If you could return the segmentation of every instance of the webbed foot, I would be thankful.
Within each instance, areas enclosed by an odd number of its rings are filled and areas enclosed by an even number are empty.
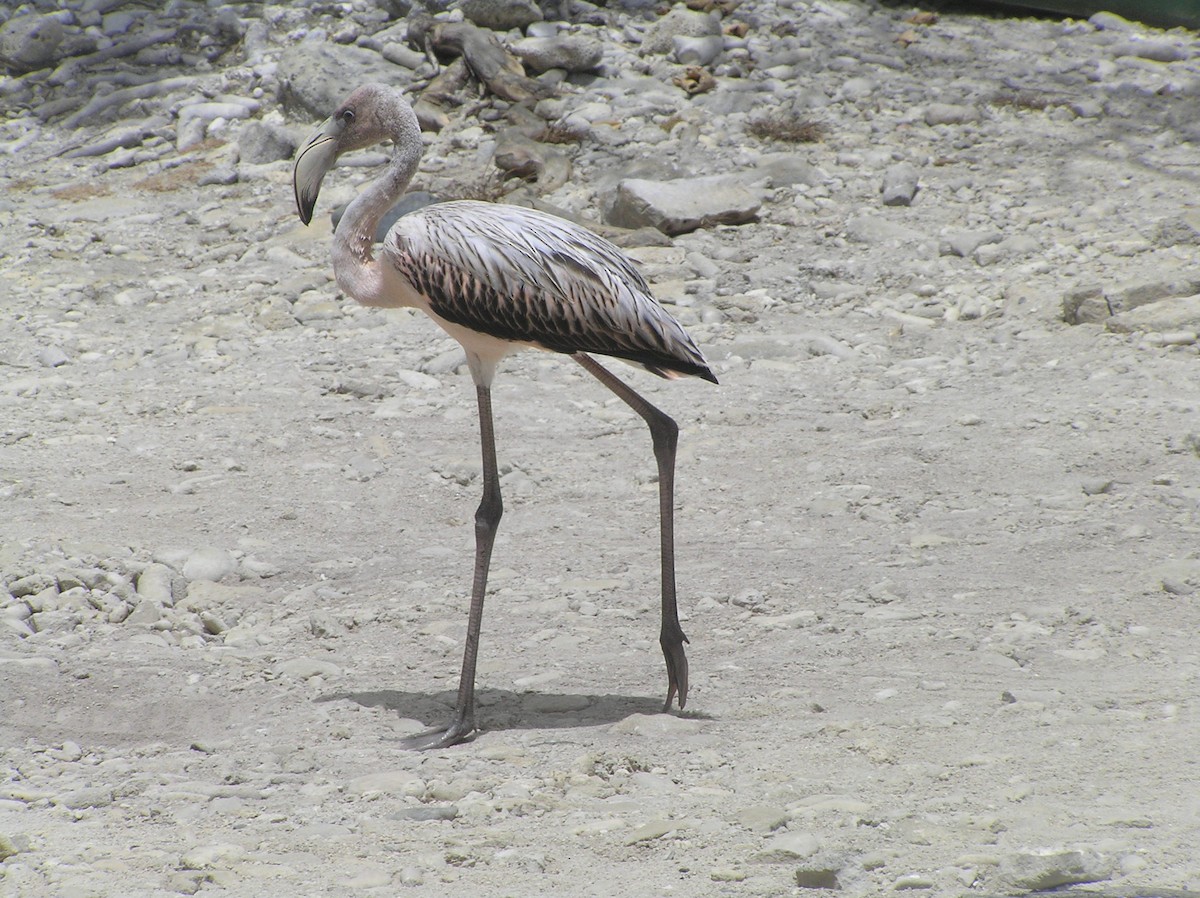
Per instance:
[[[668,694],[663,709],[664,713],[670,711],[674,699],[678,694],[678,705],[681,710],[685,707],[688,690],[688,664],[683,646],[688,640],[681,630],[671,634],[663,633],[660,637],[660,642],[665,658],[668,675]]]
[[[447,724],[406,737],[401,740],[401,745],[404,749],[422,751],[446,748],[454,745],[473,740],[477,733],[473,715],[456,712],[454,718]]]

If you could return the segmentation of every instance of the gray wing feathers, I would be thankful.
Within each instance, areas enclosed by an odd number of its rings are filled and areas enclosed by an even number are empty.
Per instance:
[[[561,352],[582,351],[631,359],[662,375],[668,371],[712,377],[705,359],[686,332],[651,296],[647,284],[630,260],[608,241],[568,221],[521,207],[463,201],[431,206],[399,220],[385,241],[385,252],[398,271],[429,300],[431,311],[447,320],[476,331]]]

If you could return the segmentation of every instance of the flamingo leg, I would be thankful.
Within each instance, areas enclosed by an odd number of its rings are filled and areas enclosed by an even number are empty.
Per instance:
[[[649,425],[659,478],[661,557],[662,575],[662,614],[660,644],[665,658],[668,676],[668,692],[663,711],[669,711],[677,694],[680,710],[685,706],[688,689],[688,665],[683,645],[688,642],[679,622],[676,593],[674,553],[674,475],[678,428],[674,420],[649,402],[592,358],[584,353],[575,353],[572,357],[583,367],[636,412]]]
[[[476,666],[485,593],[495,535],[503,512],[503,507],[498,475],[493,423],[490,387],[478,383],[476,387],[479,412],[482,450],[483,496],[475,516],[476,552],[472,592],[462,667],[454,715],[446,726],[423,732],[403,740],[404,748],[423,750],[447,747],[470,739],[476,734],[475,711],[475,688]]]

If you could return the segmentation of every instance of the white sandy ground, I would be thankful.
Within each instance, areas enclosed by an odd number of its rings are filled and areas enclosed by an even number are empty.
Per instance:
[[[676,245],[715,260],[721,277],[791,266],[800,277],[752,292],[682,294],[666,263],[657,274],[723,381],[665,383],[619,365],[634,385],[680,420],[677,559],[693,686],[684,715],[658,715],[666,682],[657,640],[656,483],[643,425],[570,361],[530,352],[508,362],[494,392],[506,504],[485,617],[479,681],[483,732],[473,743],[437,753],[404,753],[398,738],[447,715],[458,675],[478,488],[476,422],[469,376],[444,358],[454,345],[416,314],[370,312],[342,302],[330,280],[328,219],[305,231],[294,218],[286,162],[232,186],[199,188],[185,165],[165,184],[134,168],[100,173],[32,146],[5,160],[4,301],[0,533],[4,574],[129,584],[151,562],[168,565],[176,605],[122,614],[47,594],[41,633],[0,637],[0,893],[17,896],[297,895],[788,895],[835,882],[845,893],[1000,894],[1086,879],[1093,889],[1200,889],[1199,443],[1200,366],[1195,348],[1058,320],[1061,296],[1081,281],[1133,286],[1195,268],[1195,248],[1138,244],[1155,222],[1194,207],[1195,147],[1156,148],[1041,111],[997,109],[963,148],[924,126],[896,132],[905,153],[938,155],[912,208],[878,206],[878,178],[837,159],[874,146],[866,121],[846,115],[809,154],[846,185],[811,213],[787,200],[765,205],[759,223],[679,238]],[[1001,217],[1042,249],[992,266],[937,253],[938,234],[1002,200]],[[863,214],[913,229],[913,239],[852,240],[846,223]],[[976,299],[980,317],[913,316],[913,302]],[[182,576],[209,557],[239,562],[218,584]],[[302,295],[322,313],[289,328],[279,303]],[[1045,36],[1051,23],[1013,21],[988,28]],[[944,27],[978,36],[975,19],[947,16]],[[98,195],[54,194],[90,177]],[[66,365],[38,362],[46,347],[63,347]]]

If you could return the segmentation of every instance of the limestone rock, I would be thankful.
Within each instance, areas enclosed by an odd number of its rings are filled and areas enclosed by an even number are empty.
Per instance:
[[[1193,245],[1200,244],[1200,210],[1194,210],[1158,222],[1153,229],[1153,241],[1159,245],[1166,247],[1181,245]]]
[[[397,83],[397,75],[406,72],[386,60],[378,53],[355,46],[332,45],[323,41],[309,40],[286,48],[279,59],[278,75],[281,86],[280,98],[288,113],[305,120],[317,122],[329,115],[345,97],[348,85],[372,82]]]
[[[1200,292],[1200,277],[1184,275],[1176,278],[1148,281],[1135,281],[1106,291],[1106,300],[1113,314],[1129,311],[1148,304],[1172,298],[1190,297]]]
[[[1020,853],[1004,858],[999,865],[999,874],[1007,884],[1018,889],[1039,891],[1053,889],[1065,885],[1103,881],[1109,878],[1112,866],[1093,853],[1080,851],[1058,851],[1046,853]]]
[[[693,36],[687,35],[675,35],[672,40],[675,60],[681,64],[705,66],[709,65],[723,52],[724,44],[722,37],[718,35]]]
[[[16,855],[22,850],[17,844],[15,839],[11,838],[7,834],[0,833],[0,862]]]
[[[260,121],[247,122],[238,135],[240,161],[255,164],[263,164],[290,158],[296,149],[296,144],[287,130],[277,125]]]
[[[606,216],[608,223],[627,228],[651,226],[668,235],[676,235],[719,224],[739,224],[752,221],[762,204],[758,193],[745,186],[739,179],[723,175],[661,181],[626,179],[619,183]]]
[[[884,175],[881,188],[883,205],[891,206],[910,206],[919,188],[919,176],[916,167],[908,163],[899,163],[888,168]]]
[[[1022,234],[1017,234],[1006,238],[996,243],[985,243],[976,249],[974,257],[980,265],[990,265],[1036,253],[1044,248],[1042,243],[1035,238]]]
[[[1127,56],[1140,58],[1163,63],[1168,63],[1184,60],[1189,57],[1189,48],[1180,42],[1165,38],[1161,39],[1132,39],[1121,41],[1112,47],[1112,55],[1116,57]]]
[[[257,110],[257,103],[252,102],[212,102],[194,103],[183,106],[178,113],[176,147],[181,151],[200,144],[218,120],[226,122],[233,119],[247,118]]]
[[[1188,329],[1193,331],[1200,328],[1200,294],[1188,297],[1170,298],[1152,302],[1112,316],[1105,322],[1107,330],[1117,333],[1128,333],[1138,331],[1174,331]]]
[[[1112,311],[1104,294],[1102,287],[1098,285],[1082,285],[1067,291],[1062,297],[1062,319],[1069,324],[1102,323],[1112,315]]]
[[[136,578],[136,591],[142,598],[161,605],[172,605],[174,601],[172,587],[173,574],[170,568],[160,563],[151,563],[146,565]]]
[[[493,162],[508,176],[537,181],[540,188],[548,192],[559,188],[569,179],[571,168],[569,160],[565,154],[551,147],[532,140],[513,128],[503,132],[497,138]]]
[[[51,15],[25,15],[8,20],[0,29],[0,60],[16,72],[28,72],[50,67],[59,62],[59,49],[64,37],[64,29],[58,19]]]
[[[466,19],[481,27],[501,32],[516,29],[523,29],[534,22],[541,21],[543,16],[538,6],[530,0],[460,0],[458,6]]]
[[[1003,238],[1002,233],[996,230],[984,230],[980,231],[954,231],[944,234],[939,244],[939,251],[941,255],[954,255],[962,257],[969,257],[981,246],[1000,242]]]
[[[855,242],[871,244],[887,243],[893,241],[899,244],[911,243],[920,240],[920,233],[911,227],[882,215],[866,213],[848,219],[845,228],[847,237]]]
[[[832,864],[816,863],[809,861],[795,868],[794,875],[797,886],[804,889],[839,890],[841,886],[838,877],[840,869]]]
[[[816,835],[806,832],[792,832],[788,831],[776,835],[766,840],[761,850],[753,857],[756,861],[774,863],[806,858],[816,854],[820,847],[820,841]]]
[[[924,114],[924,122],[929,125],[962,124],[978,122],[981,116],[978,109],[972,106],[941,103],[933,103],[926,107]]]
[[[757,171],[769,177],[773,186],[791,186],[802,184],[811,187],[826,183],[830,178],[827,173],[800,154],[790,153],[772,153],[763,155],[756,164]]]
[[[217,581],[236,570],[236,561],[232,554],[226,550],[216,547],[205,547],[196,550],[189,555],[182,568],[183,576],[190,581],[198,580]]]
[[[556,35],[551,37],[529,37],[516,42],[510,47],[529,72],[540,73],[552,69],[563,69],[569,72],[586,72],[594,70],[599,66],[603,56],[603,45],[598,41],[585,37],[570,35]]]
[[[644,40],[641,49],[643,54],[666,54],[674,50],[674,38],[678,36],[701,37],[721,34],[720,20],[718,16],[693,11],[681,6],[675,6],[651,27]]]

